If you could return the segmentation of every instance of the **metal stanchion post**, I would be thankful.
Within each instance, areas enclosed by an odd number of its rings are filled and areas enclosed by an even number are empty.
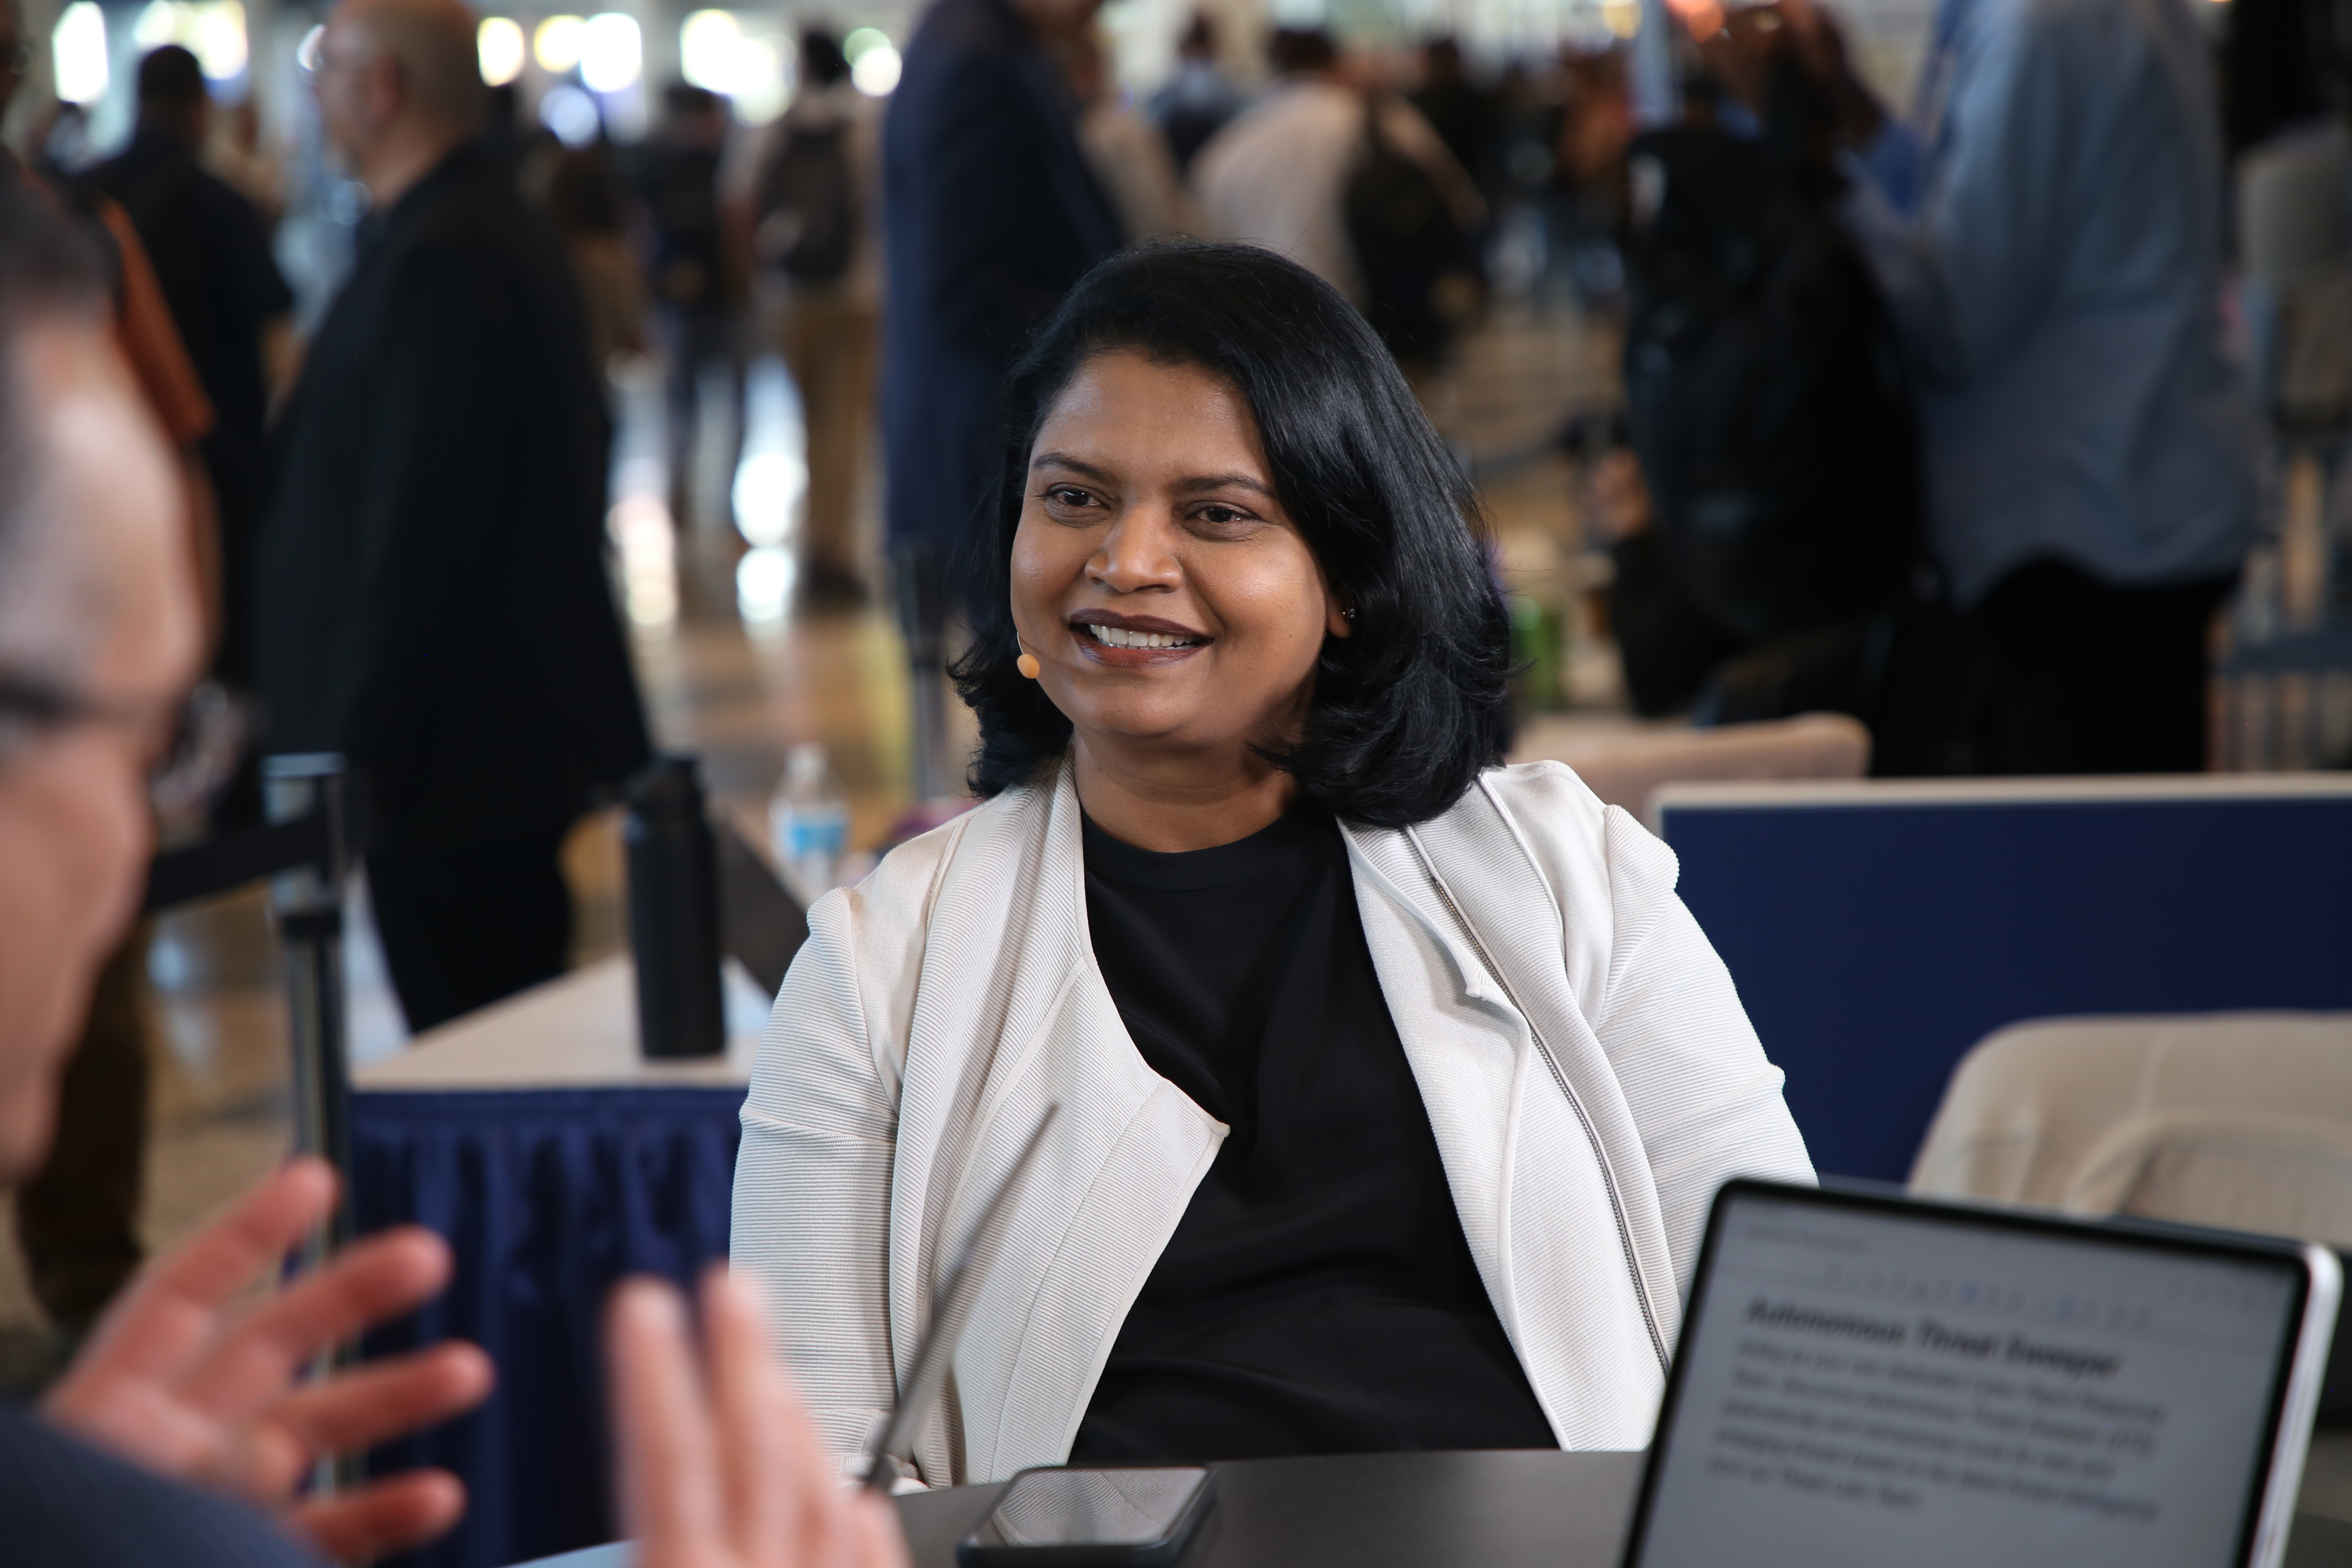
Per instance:
[[[925,803],[957,794],[961,781],[952,775],[947,729],[946,624],[949,608],[947,568],[941,552],[927,544],[901,543],[892,549],[892,583],[898,615],[909,659],[912,782],[917,803]]]
[[[262,763],[265,810],[273,824],[319,815],[324,823],[324,854],[312,863],[277,874],[272,880],[272,910],[283,952],[290,1016],[297,1148],[327,1159],[340,1177],[337,1203],[325,1226],[305,1245],[304,1267],[312,1268],[352,1239],[353,1226],[346,1012],[341,958],[342,899],[348,863],[349,800],[344,759],[334,752],[268,756]],[[359,1455],[320,1460],[313,1487],[320,1494],[350,1489],[362,1476]],[[314,1374],[324,1374],[350,1358],[348,1347],[324,1354]]]
[[[321,1246],[331,1252],[352,1238],[346,1009],[341,963],[341,910],[348,859],[349,804],[344,760],[334,752],[270,756],[263,761],[265,806],[269,820],[279,823],[319,813],[327,827],[324,861],[279,873],[272,880],[272,908],[284,954],[289,1000],[298,1149],[325,1157],[343,1179],[341,1194]]]

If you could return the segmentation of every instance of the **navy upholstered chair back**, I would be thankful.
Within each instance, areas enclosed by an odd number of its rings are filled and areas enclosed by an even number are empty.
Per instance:
[[[1787,1100],[1823,1173],[1903,1181],[1955,1065],[1977,1040],[2017,1020],[2062,1016],[2352,1007],[2352,779],[2320,775],[2216,775],[2179,778],[1670,785],[1655,798],[1653,824],[1681,858],[1681,893],[1728,966],[1768,1052],[1788,1073]]]

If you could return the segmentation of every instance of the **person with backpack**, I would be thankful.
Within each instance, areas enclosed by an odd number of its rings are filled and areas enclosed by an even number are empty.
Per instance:
[[[1204,11],[1195,13],[1179,41],[1175,64],[1168,78],[1148,100],[1149,114],[1160,130],[1180,174],[1187,174],[1198,152],[1243,109],[1247,100],[1221,64],[1218,32],[1214,19]]]
[[[1612,615],[1635,708],[1648,714],[1688,710],[1702,723],[1773,719],[1816,709],[1850,712],[1872,726],[1878,773],[1941,773],[1950,764],[1927,656],[1940,639],[1940,604],[1926,558],[1917,418],[1895,327],[1872,272],[1837,219],[1840,190],[1825,97],[1792,65],[1785,63],[1743,85],[1756,112],[1753,133],[1697,119],[1636,136],[1627,152],[1625,436],[1640,465],[1641,505],[1601,508],[1616,514]]]
[[[879,335],[883,241],[879,217],[879,102],[856,90],[839,40],[824,28],[811,27],[799,38],[800,90],[775,129],[756,176],[752,237],[755,262],[782,288],[784,302],[781,349],[802,400],[808,462],[807,506],[800,540],[799,597],[809,607],[856,607],[869,595],[856,526],[857,485],[872,426]]]
[[[1292,258],[1339,289],[1371,321],[1393,353],[1407,362],[1433,360],[1443,348],[1446,326],[1475,300],[1475,262],[1468,242],[1485,216],[1475,186],[1421,113],[1401,96],[1364,92],[1342,76],[1336,44],[1323,29],[1281,28],[1268,47],[1279,81],[1271,92],[1220,132],[1200,153],[1192,171],[1210,236],[1263,245]]]

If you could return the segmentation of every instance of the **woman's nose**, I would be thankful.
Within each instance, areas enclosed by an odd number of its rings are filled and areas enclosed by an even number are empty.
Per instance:
[[[1167,519],[1139,510],[1123,514],[1113,525],[1087,565],[1089,577],[1116,593],[1176,588],[1181,581],[1181,571],[1173,548],[1172,530]]]

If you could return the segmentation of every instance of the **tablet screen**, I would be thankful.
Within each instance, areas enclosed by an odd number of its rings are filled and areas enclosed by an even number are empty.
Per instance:
[[[2297,1263],[2016,1225],[1944,1211],[1733,1191],[1724,1195],[1706,1282],[1685,1329],[1673,1410],[1662,1426],[1636,1558],[1640,1568],[1712,1568],[1716,1565],[1901,1568],[2071,1568],[2121,1562],[2145,1568],[2221,1568],[2239,1562],[2269,1456],[2274,1413],[2302,1307],[2305,1277]]]

